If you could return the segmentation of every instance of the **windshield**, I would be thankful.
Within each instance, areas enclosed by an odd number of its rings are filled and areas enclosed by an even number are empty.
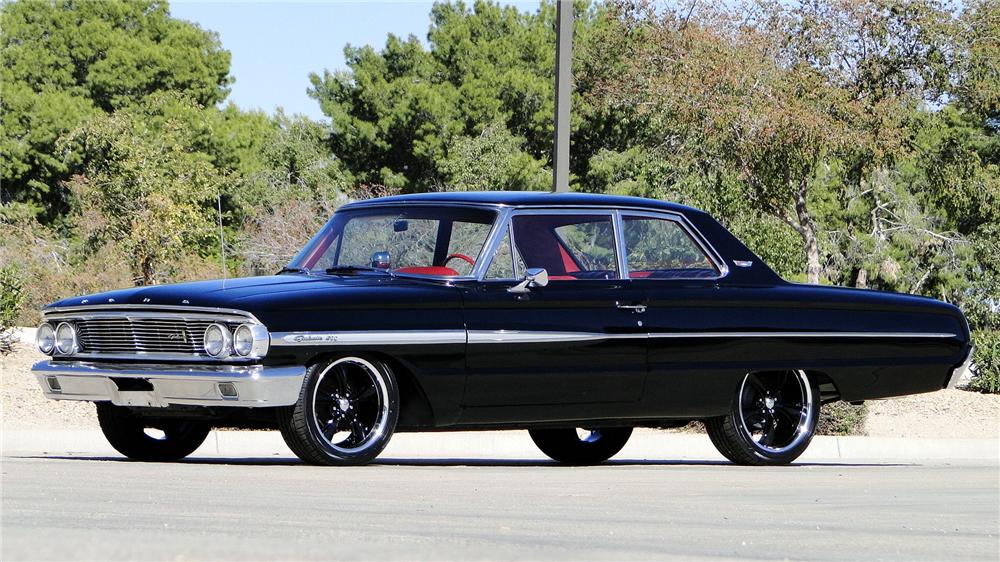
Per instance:
[[[470,275],[477,261],[496,218],[496,213],[488,210],[468,208],[410,207],[401,206],[339,211],[290,263],[287,269],[344,273],[372,268],[398,273],[449,277]]]

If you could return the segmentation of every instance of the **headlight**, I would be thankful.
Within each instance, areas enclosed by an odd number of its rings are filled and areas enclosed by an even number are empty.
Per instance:
[[[260,358],[266,355],[269,345],[270,339],[268,331],[264,326],[257,324],[242,324],[235,330],[233,338],[233,344],[234,350],[239,356]]]
[[[55,333],[55,349],[59,354],[68,355],[77,352],[77,338],[75,330],[72,325],[66,322],[62,322],[57,327]]]
[[[252,350],[253,344],[253,334],[249,326],[245,324],[238,327],[234,333],[233,340],[233,346],[236,353],[241,356],[248,356]]]
[[[210,356],[219,358],[229,356],[232,339],[229,329],[221,324],[212,324],[206,330],[204,336],[204,349]]]
[[[38,348],[43,354],[50,355],[52,354],[55,347],[55,342],[56,338],[55,334],[55,330],[52,325],[47,322],[40,325],[36,334],[36,344]]]

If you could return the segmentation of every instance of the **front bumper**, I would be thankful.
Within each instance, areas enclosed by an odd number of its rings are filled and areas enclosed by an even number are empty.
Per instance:
[[[972,369],[974,350],[970,348],[968,355],[964,362],[960,365],[952,370],[951,374],[946,384],[946,388],[955,388],[960,385],[968,382],[972,376]]]
[[[297,401],[306,370],[303,366],[269,367],[258,365],[207,365],[125,364],[82,362],[58,362],[46,360],[35,364],[32,369],[47,398],[59,400],[110,401],[116,405],[131,406],[166,407],[173,405],[260,407],[292,405]]]

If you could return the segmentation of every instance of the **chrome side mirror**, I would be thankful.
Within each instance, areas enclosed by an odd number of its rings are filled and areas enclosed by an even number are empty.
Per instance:
[[[528,268],[525,273],[523,280],[515,286],[508,288],[508,292],[512,293],[521,294],[529,292],[530,287],[543,287],[548,284],[549,278],[546,269],[542,268]]]
[[[382,270],[387,270],[390,268],[391,260],[389,252],[374,252],[371,257],[371,268]]]

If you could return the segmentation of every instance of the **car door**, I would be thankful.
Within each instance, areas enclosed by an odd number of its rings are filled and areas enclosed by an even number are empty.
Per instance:
[[[641,306],[642,292],[619,278],[620,262],[616,247],[616,229],[612,211],[515,211],[495,250],[483,280],[465,294],[465,310],[468,333],[467,361],[468,371],[464,403],[466,407],[631,403],[641,399],[646,367],[645,333],[634,307]],[[510,291],[527,268],[545,268],[549,283],[518,294]],[[567,415],[567,410],[553,409],[551,415]],[[600,415],[599,407],[587,415]]]
[[[717,332],[734,312],[719,303],[719,279],[725,272],[724,262],[683,216],[670,213],[633,213],[622,211],[621,226],[627,274],[634,288],[643,290],[646,308],[641,316],[648,331],[649,367],[643,411],[651,416],[667,415],[680,416],[704,406],[707,400],[730,400],[732,367],[720,360],[720,339],[698,334]]]

